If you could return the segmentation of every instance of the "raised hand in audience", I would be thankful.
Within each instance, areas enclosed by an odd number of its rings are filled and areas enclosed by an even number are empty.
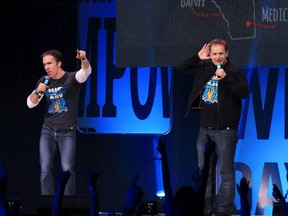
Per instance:
[[[51,212],[51,216],[61,216],[61,212],[62,206],[63,197],[66,185],[71,175],[71,173],[69,170],[65,171],[63,171],[61,170],[58,176],[58,181],[56,191],[54,198]]]
[[[8,214],[7,204],[6,189],[6,180],[7,178],[5,170],[3,161],[0,161],[0,215],[3,216],[7,216]]]
[[[161,155],[162,169],[163,182],[164,186],[165,198],[165,216],[182,216],[201,215],[201,205],[199,205],[199,195],[198,188],[196,189],[189,185],[185,185],[178,188],[175,194],[175,197],[173,196],[170,177],[170,173],[168,163],[168,156],[166,150],[166,144],[165,139],[161,138],[158,140],[158,144],[157,148]],[[196,187],[198,187],[199,177],[197,174],[196,179]]]
[[[165,214],[168,216],[172,216],[173,210],[173,205],[174,199],[172,191],[170,176],[170,172],[168,164],[168,158],[166,148],[166,142],[163,138],[159,138],[158,140],[158,144],[157,149],[161,155],[162,174],[164,188],[165,196],[165,202],[164,206],[165,210]]]
[[[273,184],[272,195],[276,200],[276,201],[280,203],[281,207],[279,209],[275,209],[275,206],[273,206],[273,216],[287,216],[288,214],[288,204],[285,199],[285,198],[280,190],[276,184]]]
[[[139,174],[136,174],[133,179],[131,184],[126,195],[124,203],[123,211],[123,215],[125,216],[142,215],[143,211],[141,208],[141,202],[144,195],[144,193],[141,187],[137,185],[138,175]]]
[[[240,214],[242,216],[250,216],[250,207],[248,199],[249,185],[249,181],[244,177],[242,177],[240,181],[240,184],[237,183],[237,191],[240,197],[240,203],[241,207]]]
[[[277,201],[283,204],[286,203],[285,199],[281,192],[276,184],[273,184],[273,188],[272,195]]]
[[[103,171],[97,172],[95,165],[89,165],[83,174],[88,184],[89,193],[90,199],[90,216],[98,216],[99,214],[100,209],[99,202],[96,185],[99,177],[102,172]]]

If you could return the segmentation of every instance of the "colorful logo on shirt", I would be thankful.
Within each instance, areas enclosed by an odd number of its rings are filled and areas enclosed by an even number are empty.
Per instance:
[[[202,100],[207,104],[219,103],[218,102],[218,80],[216,75],[214,75],[207,83],[204,89],[204,91],[202,95]]]
[[[67,88],[65,87],[56,87],[58,88],[54,88],[48,89],[48,95],[50,99],[50,103],[51,103],[49,107],[48,113],[55,114],[59,114],[63,112],[67,112],[68,110],[67,105],[66,107],[66,102],[64,98],[64,93],[66,92]]]

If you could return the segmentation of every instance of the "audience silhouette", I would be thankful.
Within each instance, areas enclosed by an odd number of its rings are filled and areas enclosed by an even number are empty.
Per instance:
[[[63,171],[61,170],[58,176],[58,181],[56,190],[53,201],[51,212],[51,216],[61,216],[61,211],[62,207],[63,197],[66,185],[71,175],[71,173],[69,170],[65,171]]]
[[[97,171],[96,167],[93,165],[89,165],[86,170],[87,171],[84,171],[83,175],[86,180],[88,184],[89,195],[90,199],[90,216],[98,216],[100,211],[99,200],[97,192],[97,182],[99,177],[102,173],[102,171],[98,172]]]
[[[139,216],[143,215],[144,209],[143,203],[142,200],[144,193],[141,187],[137,185],[138,175],[137,173],[132,180],[132,183],[131,183],[125,198],[123,210],[123,215],[126,216],[130,216],[134,215]]]
[[[5,169],[3,161],[0,161],[0,215],[3,216],[7,216],[8,214],[7,200],[6,193],[6,184],[7,178]]]
[[[273,208],[272,212],[273,216],[288,216],[288,205],[286,201],[286,194],[285,197],[282,195],[282,193],[276,184],[273,184],[273,188],[272,195],[275,199],[277,202],[273,204]],[[279,205],[276,205],[277,204]]]
[[[199,215],[203,215],[204,206],[204,202],[207,179],[209,171],[209,163],[211,154],[213,149],[213,145],[207,145],[205,153],[205,162],[202,170],[198,170],[194,178],[195,182],[194,183],[194,187],[188,185],[182,186],[178,188],[175,194],[175,198],[173,195],[170,178],[170,173],[168,163],[168,156],[166,150],[166,144],[165,139],[161,138],[158,140],[158,144],[157,148],[161,155],[163,181],[165,196],[165,202],[164,207],[165,211],[165,215],[170,216],[184,216]]]
[[[138,175],[135,175],[130,186],[126,195],[123,207],[123,211],[122,215],[125,216],[132,216],[134,215],[139,216],[143,215],[143,206],[142,199],[144,195],[144,193],[141,187],[136,185],[138,184],[137,183]],[[89,165],[84,173],[84,177],[88,183],[88,187],[90,196],[90,216],[98,216],[100,211],[100,207],[99,202],[97,191],[97,186],[96,188],[97,181],[102,171],[98,172],[97,171],[94,165]],[[111,212],[110,211],[109,215],[116,215],[115,213]]]
[[[193,182],[193,186],[185,185],[178,188],[174,197],[172,190],[170,176],[170,172],[168,164],[168,155],[166,149],[166,142],[163,138],[159,138],[157,149],[161,155],[161,160],[165,199],[164,208],[166,216],[189,216],[193,215],[198,216],[202,216],[204,211],[205,194],[207,181],[209,175],[210,161],[211,157],[213,157],[213,145],[207,144],[205,151],[205,162],[202,170],[198,170],[194,175]],[[137,185],[138,175],[137,173],[132,180],[132,181],[126,195],[123,207],[123,216],[142,216],[144,213],[144,203],[142,200],[144,193],[141,187]],[[90,199],[90,216],[99,216],[100,209],[97,191],[97,182],[102,171],[97,172],[95,166],[89,165],[83,173],[84,178],[87,182]],[[61,216],[62,203],[66,185],[71,175],[71,171],[63,171],[61,170],[58,176],[58,182],[51,210],[51,216]],[[241,211],[240,216],[250,216],[250,208],[248,200],[249,182],[245,177],[242,177],[238,185],[237,182],[237,191],[240,197]],[[0,160],[0,216],[9,216],[6,193],[6,174],[3,162]],[[277,185],[273,184],[273,196],[281,205],[280,209],[273,209],[273,216],[288,216],[288,205],[286,201],[286,197],[283,196]],[[109,215],[114,216],[117,214],[111,213]]]
[[[244,177],[242,177],[239,184],[237,182],[237,191],[240,197],[240,207],[241,205],[240,214],[242,216],[250,216],[250,207],[248,199],[249,185],[249,181]]]
[[[158,144],[157,148],[161,155],[162,169],[163,181],[165,196],[165,215],[170,216],[189,216],[193,215],[198,216],[202,216],[204,212],[205,195],[207,182],[210,177],[209,175],[211,172],[211,163],[213,163],[214,151],[214,147],[212,143],[208,143],[205,147],[205,158],[204,165],[202,170],[198,170],[193,176],[193,186],[185,185],[178,188],[173,198],[173,194],[170,179],[170,173],[168,163],[168,156],[166,150],[166,144],[165,139],[161,138],[158,140]],[[241,210],[241,216],[250,216],[250,208],[248,200],[249,185],[249,181],[243,176],[239,184],[237,184],[237,190],[240,197]]]

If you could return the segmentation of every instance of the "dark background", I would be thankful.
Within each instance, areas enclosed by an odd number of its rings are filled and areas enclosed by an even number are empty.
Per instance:
[[[29,109],[26,104],[27,97],[35,87],[37,81],[44,73],[42,62],[40,57],[41,53],[48,49],[59,49],[64,55],[64,69],[68,71],[76,70],[79,66],[75,58],[78,41],[77,18],[78,6],[76,1],[68,0],[46,1],[42,0],[34,1],[5,1],[1,0],[0,6],[1,48],[0,56],[1,62],[1,114],[0,159],[4,161],[8,175],[7,192],[9,198],[17,198],[21,200],[22,212],[27,213],[35,212],[39,201],[40,194],[39,173],[40,169],[39,164],[38,141],[42,122],[44,103],[33,109]],[[101,211],[121,211],[123,202],[130,183],[135,173],[139,173],[139,183],[145,192],[144,199],[149,200],[157,199],[155,195],[156,190],[155,163],[155,149],[153,145],[158,136],[152,135],[87,135],[78,133],[77,141],[78,145],[76,162],[77,182],[77,196],[88,196],[87,186],[82,176],[82,172],[89,163],[95,163],[99,169],[104,171],[98,183]],[[197,114],[184,119],[189,90],[188,85],[190,77],[173,73],[174,96],[173,115],[173,126],[171,132],[165,136],[167,141],[167,149],[170,159],[171,176],[174,189],[181,185],[191,183],[191,175],[194,170],[196,161],[195,144],[195,135],[198,129],[196,121],[198,121]],[[59,172],[59,161],[55,162],[55,172]]]

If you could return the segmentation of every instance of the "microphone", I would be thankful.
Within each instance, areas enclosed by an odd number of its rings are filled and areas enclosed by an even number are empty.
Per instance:
[[[222,67],[222,65],[221,64],[217,64],[217,69],[221,69]],[[218,76],[216,77],[220,78],[222,77]]]
[[[49,76],[45,76],[43,82],[45,84],[48,86],[50,83],[50,77]]]
[[[41,82],[43,83],[48,86],[49,86],[50,82],[50,77],[49,76],[45,76],[43,81]],[[41,91],[40,91],[38,95],[39,98],[45,93]]]

